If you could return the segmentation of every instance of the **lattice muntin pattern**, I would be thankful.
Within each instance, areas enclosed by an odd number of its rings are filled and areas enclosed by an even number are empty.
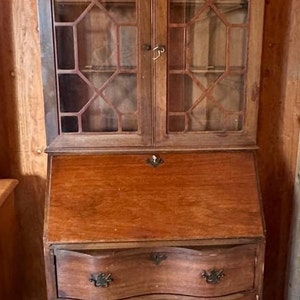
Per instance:
[[[179,1],[173,0],[169,8],[168,43],[169,64],[168,69],[169,76],[168,87],[169,91],[168,98],[168,131],[173,132],[208,131],[242,131],[245,113],[245,75],[247,71],[246,61],[247,53],[247,37],[249,28],[248,13],[248,1],[231,0],[217,1],[206,0],[198,1],[189,1],[185,4]],[[180,51],[175,43],[184,45]]]
[[[105,1],[95,0],[81,2],[61,0],[63,1],[53,1],[53,11],[56,55],[59,108],[59,114],[61,122],[61,132],[97,132],[135,132],[139,130],[139,118],[137,90],[137,64],[136,59],[137,29],[136,4],[134,0],[129,3],[105,3]]]

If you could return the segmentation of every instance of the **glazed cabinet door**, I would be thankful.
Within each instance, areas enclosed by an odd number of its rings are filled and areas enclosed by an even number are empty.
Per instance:
[[[40,0],[42,44],[44,50],[46,115],[48,144],[55,149],[96,149],[154,147],[158,149],[240,148],[253,147],[256,143],[256,125],[259,89],[263,10],[264,1],[258,0]]]
[[[245,147],[256,144],[256,126],[259,85],[263,13],[263,0],[157,0],[155,9],[156,15],[156,45],[166,45],[166,51],[160,58],[155,61],[156,90],[156,144],[162,146],[197,148],[211,148]]]
[[[120,146],[143,146],[152,144],[152,128],[150,84],[150,63],[151,59],[150,50],[150,0],[87,0],[50,0],[40,2],[40,7],[44,37],[42,34],[42,45],[47,59],[53,53],[54,66],[48,65],[48,73],[55,78],[55,82],[46,81],[46,114],[48,134],[48,141],[54,148],[90,148]],[[51,16],[47,24],[47,15]]]

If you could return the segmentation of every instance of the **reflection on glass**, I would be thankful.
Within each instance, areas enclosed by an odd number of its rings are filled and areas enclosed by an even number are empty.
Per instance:
[[[168,92],[168,112],[167,127],[170,132],[211,131],[237,131],[243,129],[244,115],[244,87],[246,66],[248,7],[248,0],[217,0],[212,2],[203,0],[187,1],[169,0],[170,12],[169,16],[168,43],[168,69],[169,73]]]
[[[81,1],[53,0],[54,10],[57,67],[58,77],[58,92],[60,101],[61,127],[61,132],[129,132],[138,131],[138,120],[137,109],[138,105],[137,86],[137,28],[136,1],[91,1],[85,0]]]

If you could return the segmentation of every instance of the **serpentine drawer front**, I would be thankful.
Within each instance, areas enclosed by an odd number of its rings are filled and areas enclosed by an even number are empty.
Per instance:
[[[171,247],[108,251],[78,251],[56,250],[56,267],[58,291],[58,297],[64,298],[97,300],[102,299],[120,299],[149,294],[164,294],[183,295],[199,297],[216,297],[254,290],[256,245],[246,245],[229,248],[204,248],[204,250],[197,250]],[[229,299],[248,299],[232,297]]]

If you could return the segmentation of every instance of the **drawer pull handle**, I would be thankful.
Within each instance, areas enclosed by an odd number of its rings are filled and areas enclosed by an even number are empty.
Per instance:
[[[91,275],[89,279],[90,282],[94,283],[94,286],[97,287],[109,287],[111,281],[112,283],[113,279],[111,276],[111,274],[100,273],[96,275]]]
[[[151,253],[150,255],[150,259],[154,264],[159,265],[162,261],[167,259],[167,255],[163,253]]]
[[[205,279],[207,283],[212,284],[216,284],[220,282],[221,278],[225,276],[224,271],[222,270],[213,269],[209,271],[203,271],[201,275]]]

